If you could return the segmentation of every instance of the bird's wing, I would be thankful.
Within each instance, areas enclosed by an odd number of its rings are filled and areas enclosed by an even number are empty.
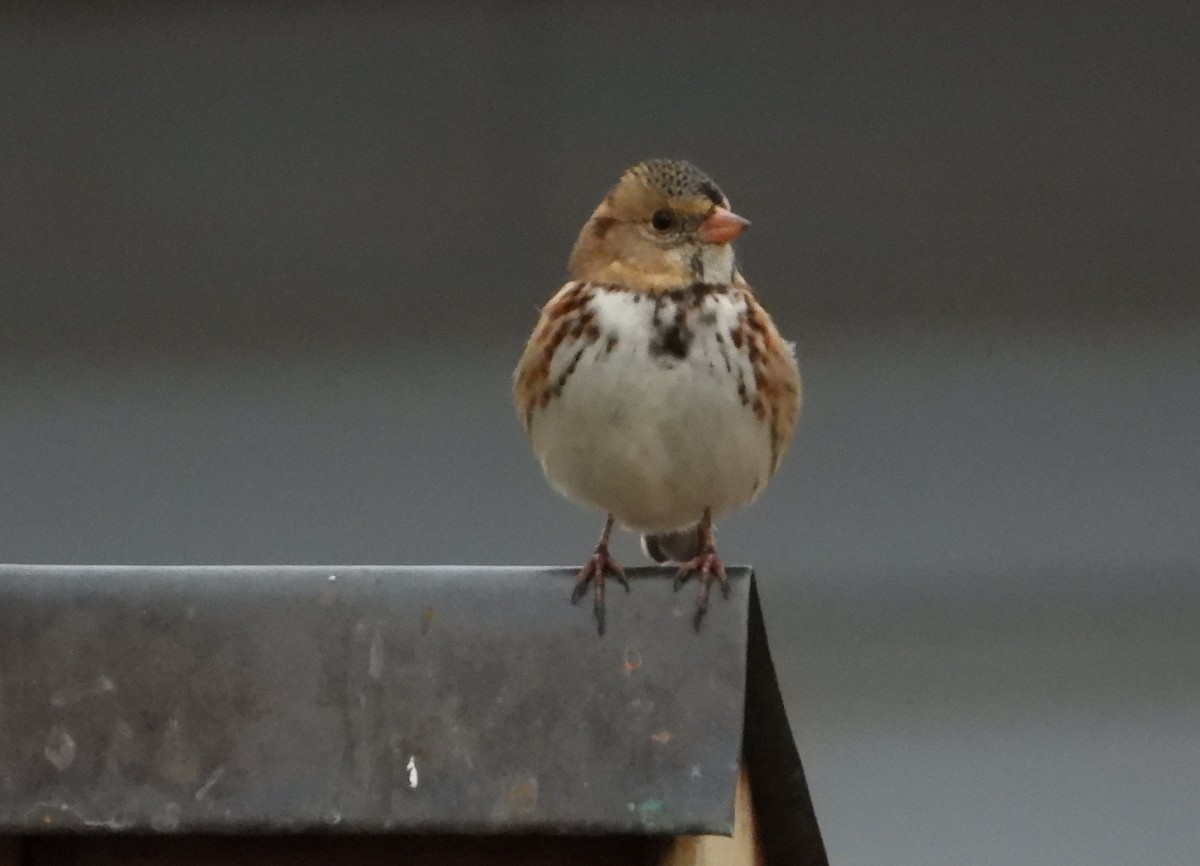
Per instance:
[[[751,288],[741,275],[737,273],[733,284],[743,292],[746,305],[745,321],[741,325],[744,329],[754,371],[757,394],[769,418],[772,452],[772,473],[776,470],[794,432],[802,400],[801,379],[793,345],[783,339],[769,314],[758,302]]]
[[[584,281],[570,281],[560,288],[544,307],[514,373],[513,396],[518,416],[527,435],[530,431],[534,410],[550,400],[554,384],[549,381],[550,371],[556,349],[573,329],[586,327],[586,308],[590,294]]]

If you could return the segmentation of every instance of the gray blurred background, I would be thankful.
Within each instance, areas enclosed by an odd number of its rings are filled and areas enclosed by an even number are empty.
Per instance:
[[[541,302],[559,285],[577,228],[624,166],[648,156],[688,156],[714,175],[754,226],[739,245],[746,273],[799,351],[809,390],[797,442],[760,503],[721,526],[725,557],[758,565],[777,662],[831,855],[836,864],[1200,863],[1200,300],[1200,11],[1181,3],[924,5],[564,4],[262,5],[0,7],[0,561],[80,563],[578,563],[591,549],[601,518],[558,499],[543,481],[508,404],[509,374]]]

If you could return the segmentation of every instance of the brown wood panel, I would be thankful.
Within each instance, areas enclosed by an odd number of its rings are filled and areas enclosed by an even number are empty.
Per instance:
[[[763,866],[764,860],[758,839],[756,818],[753,807],[748,773],[743,769],[738,776],[735,801],[735,819],[733,837],[711,836],[678,836],[669,846],[660,861],[659,866]]]

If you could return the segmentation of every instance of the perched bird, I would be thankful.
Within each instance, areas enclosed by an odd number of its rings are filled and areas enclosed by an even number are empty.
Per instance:
[[[680,562],[675,589],[694,575],[700,584],[695,626],[699,629],[714,578],[728,594],[725,570],[716,550],[713,522],[720,515],[754,500],[778,467],[793,432],[800,405],[800,377],[792,345],[784,341],[737,268],[731,243],[750,223],[734,213],[721,189],[700,169],[683,160],[649,160],[626,170],[583,227],[569,261],[569,280],[545,306],[514,374],[514,397],[519,417],[548,479],[562,494],[608,513],[599,543],[577,577],[571,600],[578,601],[591,583],[599,631],[604,632],[604,584],[608,573],[629,589],[623,570],[608,553],[614,522],[642,534],[644,551],[657,562]]]

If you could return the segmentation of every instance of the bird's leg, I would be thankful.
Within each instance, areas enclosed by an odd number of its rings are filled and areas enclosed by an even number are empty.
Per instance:
[[[697,607],[693,622],[695,629],[699,630],[701,622],[708,607],[710,585],[715,576],[725,597],[729,596],[729,587],[724,566],[717,553],[711,517],[711,510],[706,508],[697,530],[700,550],[697,556],[681,564],[674,581],[676,591],[689,579],[695,575],[700,585]]]
[[[604,528],[594,552],[579,572],[574,587],[571,600],[574,604],[582,597],[590,582],[593,588],[594,610],[599,632],[602,636],[605,630],[605,613],[604,588],[607,572],[612,574],[619,583],[628,591],[630,587],[622,567],[609,554],[608,545],[614,523],[614,517],[610,512],[607,516]]]

